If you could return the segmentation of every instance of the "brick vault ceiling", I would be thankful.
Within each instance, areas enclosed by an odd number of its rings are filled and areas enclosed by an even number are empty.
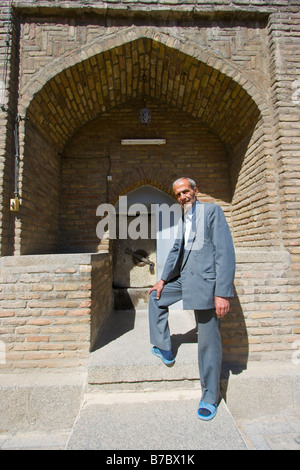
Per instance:
[[[83,125],[102,113],[131,100],[151,100],[172,106],[189,114],[213,129],[225,144],[232,145],[249,133],[257,121],[259,114],[258,108],[248,93],[234,80],[215,69],[177,50],[166,46],[151,39],[144,38],[128,43],[87,59],[65,70],[54,77],[34,97],[28,109],[27,117],[34,123],[48,140],[60,150],[74,133]]]

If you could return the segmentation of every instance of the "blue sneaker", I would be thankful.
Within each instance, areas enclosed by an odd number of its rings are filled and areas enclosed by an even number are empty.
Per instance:
[[[152,352],[153,354],[161,359],[165,365],[170,365],[174,364],[175,360],[171,351],[168,351],[160,349],[154,346],[153,348],[152,346]]]

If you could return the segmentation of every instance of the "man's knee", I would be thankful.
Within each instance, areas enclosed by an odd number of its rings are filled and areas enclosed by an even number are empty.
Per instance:
[[[149,296],[149,300],[151,301],[155,301],[157,298],[157,291],[152,291]]]
[[[158,303],[157,295],[157,291],[152,291],[149,296],[149,308],[153,307],[157,307],[157,301]]]

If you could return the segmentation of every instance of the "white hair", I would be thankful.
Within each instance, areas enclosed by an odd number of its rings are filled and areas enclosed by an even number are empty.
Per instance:
[[[175,186],[175,185],[179,183],[180,181],[185,179],[189,181],[191,187],[193,190],[196,186],[196,184],[194,180],[190,178],[186,177],[182,177],[178,179],[173,183],[173,191]]]

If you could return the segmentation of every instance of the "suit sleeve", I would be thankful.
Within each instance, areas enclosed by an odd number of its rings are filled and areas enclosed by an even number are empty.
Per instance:
[[[170,251],[165,263],[161,277],[161,279],[167,282],[170,280],[172,274],[174,269],[174,265],[178,256],[178,253],[180,241],[179,239],[175,240],[174,244],[171,250]]]
[[[235,273],[235,253],[231,233],[223,211],[220,206],[214,205],[214,210],[209,213],[208,220],[208,227],[215,253],[216,279],[215,296],[224,297],[234,297],[234,290],[233,285]]]
[[[181,243],[182,245],[183,226],[182,221],[180,221],[178,226],[178,230],[176,238],[172,248],[169,253],[165,263],[161,277],[161,279],[167,282],[177,275],[179,275],[179,270],[177,273],[176,268],[176,261],[178,261],[180,255]]]

